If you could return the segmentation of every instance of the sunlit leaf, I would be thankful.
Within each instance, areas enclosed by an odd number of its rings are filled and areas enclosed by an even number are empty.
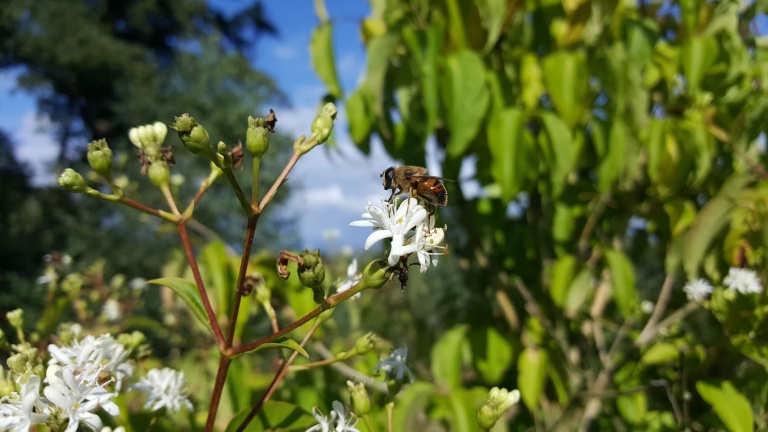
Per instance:
[[[505,21],[507,17],[506,11],[508,6],[508,0],[479,0],[477,3],[478,10],[484,27],[487,33],[487,39],[483,48],[483,52],[487,53],[492,49],[499,37]]]
[[[168,287],[175,291],[187,304],[199,322],[201,322],[206,329],[213,332],[211,325],[207,317],[204,306],[195,282],[175,277],[170,277],[166,278],[160,278],[147,281],[149,283]]]
[[[421,381],[417,381],[405,387],[398,395],[397,403],[395,405],[393,416],[393,430],[405,431],[420,418],[423,417],[426,407],[436,390],[432,383]]]
[[[459,157],[466,152],[472,140],[476,135],[485,116],[490,99],[485,76],[485,67],[481,58],[474,52],[467,50],[462,50],[451,55],[447,58],[446,62],[450,85],[450,104],[448,108],[448,124],[450,131],[450,141],[448,145],[448,153],[453,157]]]
[[[550,175],[553,187],[553,195],[557,196],[561,193],[565,186],[567,177],[573,166],[575,153],[572,139],[572,135],[568,127],[560,117],[550,112],[543,112],[541,115],[545,130],[549,138],[549,142],[553,159],[551,161],[548,171]]]
[[[527,161],[528,148],[524,139],[524,115],[521,109],[512,108],[501,111],[496,111],[491,114],[488,124],[487,132],[489,149],[492,156],[491,163],[491,174],[501,189],[501,198],[505,201],[511,201],[519,191],[530,167]]]
[[[612,250],[606,250],[604,253],[611,272],[613,287],[612,285],[613,293],[617,305],[623,316],[628,317],[632,316],[639,308],[639,299],[636,288],[634,270],[632,264],[624,254],[618,251]]]
[[[530,411],[538,411],[538,407],[539,399],[543,393],[546,380],[548,357],[546,351],[536,348],[529,347],[522,352],[518,360],[518,384],[522,400]]]
[[[486,327],[472,330],[469,334],[469,340],[472,353],[472,360],[475,367],[482,377],[485,383],[489,385],[497,385],[500,381],[513,360],[513,355],[512,346],[508,338],[502,335],[499,331],[492,327]]]
[[[327,86],[328,92],[332,98],[337,99],[341,97],[342,93],[339,83],[335,64],[332,37],[332,22],[323,22],[316,27],[312,34],[310,42],[310,53],[314,70]]]
[[[665,363],[677,360],[680,354],[678,349],[675,345],[668,343],[661,342],[653,345],[644,353],[640,361],[646,365],[651,365]]]
[[[432,347],[431,356],[431,371],[436,383],[452,389],[461,387],[462,346],[466,343],[467,326],[457,326],[442,334]]]
[[[548,93],[558,113],[569,128],[575,127],[584,112],[587,101],[585,97],[588,87],[588,77],[584,52],[575,52],[559,51],[546,56],[543,61],[543,74]]]
[[[714,411],[727,427],[729,431],[738,432],[750,432],[754,430],[754,425],[753,414],[748,399],[734,388],[735,387],[728,381],[721,382],[719,386],[702,381],[696,382],[696,389],[704,400],[713,407]]]
[[[706,36],[694,36],[687,40],[683,46],[680,55],[680,60],[685,76],[685,82],[688,89],[691,93],[697,93],[702,79],[708,70],[712,66],[718,55],[718,45],[715,38]]]
[[[572,282],[575,277],[577,268],[577,261],[575,256],[571,255],[565,255],[557,259],[552,268],[551,272],[550,295],[557,306],[562,307],[566,299]]]

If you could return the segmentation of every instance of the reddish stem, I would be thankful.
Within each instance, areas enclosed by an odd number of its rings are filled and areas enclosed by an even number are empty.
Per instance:
[[[224,355],[221,355],[218,369],[210,404],[208,416],[206,423],[206,432],[212,432],[214,427],[217,412],[221,398],[229,367],[231,363],[232,359]]]
[[[276,193],[278,188],[282,185],[290,171],[298,161],[302,154],[295,151],[291,158],[282,171],[262,200],[258,207],[257,213],[262,213],[267,204],[270,202]],[[257,203],[253,203],[254,207]]]
[[[243,249],[235,293],[233,301],[228,333],[225,343],[225,350],[232,347],[236,325],[238,318],[240,305],[242,297],[242,290],[246,276],[256,227],[260,216],[257,214],[249,218],[246,230],[246,236]]]
[[[120,202],[128,206],[148,214],[158,217],[162,218],[162,214],[156,209],[150,207],[124,196],[120,198]]]
[[[209,299],[192,249],[187,230],[185,221],[178,222],[178,231],[189,263],[208,318],[212,326],[217,343],[220,348],[225,347],[225,341],[220,327],[213,310]]]

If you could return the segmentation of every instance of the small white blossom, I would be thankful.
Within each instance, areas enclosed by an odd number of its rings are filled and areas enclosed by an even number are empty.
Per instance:
[[[130,280],[128,284],[128,285],[133,291],[142,290],[146,285],[146,279],[138,277],[136,277]]]
[[[761,293],[763,289],[762,285],[756,273],[753,270],[732,267],[723,282],[732,291],[737,291],[743,294],[752,293]]]
[[[424,273],[428,270],[430,262],[435,267],[438,261],[438,257],[444,254],[446,249],[442,244],[445,238],[445,232],[446,228],[434,228],[435,217],[428,217],[417,229],[412,241],[415,246],[420,266],[420,272]]]
[[[706,280],[701,278],[688,282],[684,285],[683,290],[686,294],[689,300],[699,302],[704,300],[710,296],[713,291],[712,285]]]
[[[109,322],[117,321],[122,318],[122,313],[120,308],[120,304],[117,300],[113,298],[108,298],[102,307],[102,313]]]
[[[357,420],[354,415],[350,413],[350,417],[348,420],[344,406],[338,401],[334,401],[332,404],[333,408],[328,417],[324,416],[320,410],[314,407],[312,413],[318,423],[305,431],[306,432],[361,432],[356,428],[354,426]]]
[[[76,374],[71,366],[61,366],[53,364],[48,367],[46,375],[46,381],[48,385],[43,391],[48,402],[60,410],[61,415],[69,421],[65,432],[76,432],[81,422],[90,429],[96,431],[101,429],[103,424],[99,416],[92,412],[99,408],[103,409],[112,416],[119,414],[119,407],[111,400],[117,393],[110,393],[98,382],[103,371],[99,370],[80,371]]]
[[[168,368],[161,369],[153,369],[133,387],[149,395],[144,407],[155,411],[165,408],[173,412],[178,412],[184,405],[188,410],[192,410],[192,405],[188,398],[188,390],[183,372]]]
[[[352,222],[349,226],[372,227],[375,231],[370,234],[365,243],[366,251],[375,243],[386,238],[392,238],[388,260],[389,266],[395,266],[401,257],[417,251],[417,244],[405,244],[405,236],[427,218],[427,211],[413,197],[405,200],[395,209],[396,205],[384,202],[384,209],[369,204],[366,208],[367,212],[361,216],[366,219]]]
[[[40,378],[35,375],[31,375],[28,379],[27,383],[21,384],[20,394],[13,393],[10,397],[3,398],[0,404],[0,430],[9,430],[15,432],[28,431],[33,424],[43,423],[47,420],[48,416],[45,412],[47,408],[47,404],[40,398]]]
[[[52,357],[49,363],[64,366],[69,366],[77,371],[87,373],[94,370],[108,373],[114,377],[117,392],[121,389],[122,380],[133,374],[133,364],[128,358],[130,351],[121,344],[114,340],[110,334],[104,334],[97,338],[89,334],[80,341],[74,341],[71,345],[62,347],[55,345],[49,345],[48,349]]]
[[[406,364],[408,352],[407,346],[402,346],[391,353],[387,358],[382,360],[376,365],[375,370],[376,372],[383,371],[389,379],[394,379],[401,382],[406,374],[409,382],[414,382],[414,376]]]
[[[357,272],[357,260],[353,259],[347,269],[347,278],[338,285],[335,292],[340,293],[348,290],[360,281],[363,276]],[[353,296],[354,299],[358,299],[362,293],[358,293]]]

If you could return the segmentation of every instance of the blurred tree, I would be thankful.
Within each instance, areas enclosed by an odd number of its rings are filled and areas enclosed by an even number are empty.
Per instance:
[[[759,346],[766,343],[765,295],[739,314],[706,311],[685,300],[681,285],[702,275],[718,284],[731,266],[765,269],[768,263],[764,142],[768,117],[768,43],[756,30],[766,11],[764,2],[669,1],[665,2],[455,0],[419,1],[371,1],[373,12],[361,26],[368,57],[367,75],[345,102],[351,137],[368,154],[372,137],[380,138],[389,154],[409,165],[425,165],[427,139],[435,139],[443,176],[462,182],[448,185],[449,205],[444,211],[466,285],[463,295],[456,295],[456,284],[442,292],[442,306],[418,316],[420,328],[447,329],[434,345],[416,344],[423,358],[432,355],[431,373],[436,382],[433,420],[457,419],[452,402],[466,393],[458,384],[519,387],[526,407],[522,422],[542,430],[676,430],[716,423],[707,404],[734,409],[749,400],[759,426],[765,427],[766,385],[747,385],[765,381],[768,356]],[[335,70],[327,64],[332,55],[331,21],[322,18],[311,46],[317,72],[328,85],[329,97],[341,97]],[[747,397],[713,397],[704,379],[732,379]],[[752,417],[719,415],[725,425],[752,425]],[[465,194],[465,181],[481,185],[479,196]],[[739,308],[715,295],[712,308]],[[715,355],[731,348],[740,353],[729,356]],[[690,399],[696,379],[700,395]]]
[[[231,146],[244,139],[248,115],[266,115],[270,104],[286,101],[271,79],[253,68],[249,58],[258,39],[278,33],[266,18],[261,1],[239,4],[239,11],[228,15],[201,1],[136,0],[132,1],[53,0],[21,2],[2,0],[0,4],[0,68],[17,71],[19,86],[36,96],[39,112],[51,118],[60,148],[56,170],[72,165],[83,173],[88,171],[84,156],[85,142],[105,137],[116,154],[117,170],[137,180],[140,166],[126,133],[130,127],[159,120],[171,124],[173,117],[186,111],[203,121],[214,143],[221,140]],[[68,253],[84,263],[99,257],[107,258],[109,273],[123,272],[131,276],[156,276],[171,247],[178,245],[175,236],[161,236],[164,226],[125,209],[81,197],[71,197],[72,203],[63,202],[37,209],[46,215],[60,212],[59,204],[75,208],[55,224],[41,223],[22,240],[4,245],[26,260],[25,268],[40,263],[40,248],[22,251],[37,237],[56,238],[45,247]],[[198,233],[209,236],[213,227],[228,244],[240,245],[243,221],[227,216],[241,212],[234,196],[215,185],[196,212]],[[185,152],[172,130],[165,144],[175,146],[177,164],[171,171],[183,175],[183,182],[178,188],[181,202],[189,200],[209,169],[209,164]],[[292,219],[271,210],[261,222],[269,228],[260,230],[256,245],[276,248],[296,242]],[[290,155],[289,138],[277,134],[262,166],[264,179],[275,178]],[[157,200],[146,204],[165,207],[160,194],[144,177],[127,187],[129,195],[143,188],[142,196],[157,196]],[[18,187],[4,188],[4,193],[22,195],[33,193],[21,173],[16,176]],[[286,188],[276,198],[276,205],[287,197]],[[250,178],[245,169],[243,180]]]

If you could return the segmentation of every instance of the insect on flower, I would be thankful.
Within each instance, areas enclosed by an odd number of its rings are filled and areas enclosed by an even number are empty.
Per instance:
[[[389,200],[391,202],[397,194],[407,193],[410,196],[418,198],[435,207],[443,207],[447,205],[448,199],[447,192],[444,186],[443,181],[440,177],[426,175],[427,169],[422,167],[414,166],[405,166],[395,167],[393,166],[386,169],[380,176],[385,190],[392,190],[392,194]]]

